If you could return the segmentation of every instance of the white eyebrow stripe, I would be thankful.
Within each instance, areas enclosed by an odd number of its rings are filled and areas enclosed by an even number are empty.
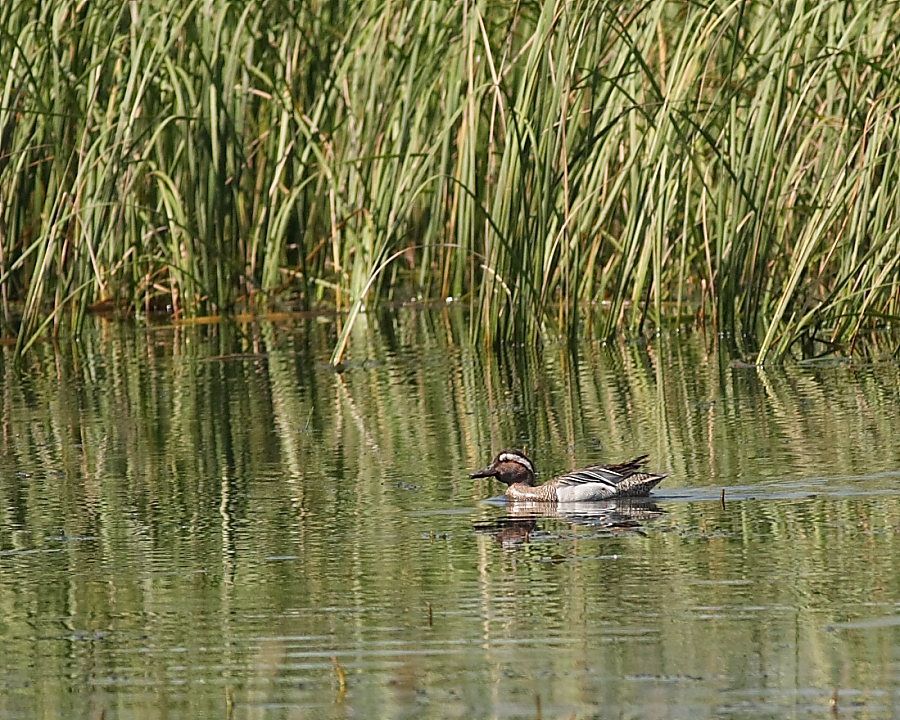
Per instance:
[[[501,462],[509,461],[518,463],[526,467],[530,472],[534,473],[534,467],[528,459],[521,455],[513,453],[502,453],[498,459]]]

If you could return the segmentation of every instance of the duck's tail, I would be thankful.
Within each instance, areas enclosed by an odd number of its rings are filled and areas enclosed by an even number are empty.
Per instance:
[[[617,484],[617,491],[616,495],[620,497],[644,497],[649,495],[650,491],[663,480],[667,476],[664,474],[640,473],[635,473],[627,477]]]

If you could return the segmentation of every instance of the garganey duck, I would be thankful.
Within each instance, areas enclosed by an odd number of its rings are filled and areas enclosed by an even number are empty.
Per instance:
[[[522,451],[509,449],[500,452],[489,466],[471,473],[470,478],[492,477],[508,486],[505,493],[506,497],[514,501],[532,501],[554,503],[566,503],[604,500],[623,497],[645,497],[666,475],[643,472],[642,467],[648,456],[644,455],[620,464],[608,465],[597,465],[571,471],[556,477],[541,485],[535,486],[536,473],[534,464]]]

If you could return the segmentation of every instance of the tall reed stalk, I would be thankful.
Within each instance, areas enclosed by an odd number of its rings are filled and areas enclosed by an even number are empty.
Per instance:
[[[603,332],[641,331],[686,314],[750,338],[759,361],[820,343],[849,346],[862,332],[900,317],[900,126],[900,6],[889,3],[718,1],[629,3],[595,0],[528,2],[300,2],[296,0],[103,2],[14,0],[0,6],[0,316],[22,351],[43,331],[77,330],[87,310],[99,302],[138,314],[164,305],[181,315],[220,313],[241,305],[287,301],[305,307],[328,305],[357,312],[381,298],[467,296],[485,339],[536,339],[548,324],[575,332],[586,307],[606,303]],[[350,321],[336,344],[335,362],[348,344]]]

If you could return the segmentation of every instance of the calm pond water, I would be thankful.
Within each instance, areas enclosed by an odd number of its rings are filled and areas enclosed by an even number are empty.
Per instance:
[[[700,334],[611,347],[585,341],[577,355],[558,345],[500,356],[470,343],[464,314],[455,308],[442,312],[407,310],[367,321],[353,339],[354,360],[341,375],[326,366],[335,331],[332,322],[139,329],[106,325],[71,349],[38,348],[20,367],[3,355],[0,499],[0,718],[895,718],[900,717],[900,373],[896,359],[819,363],[764,370],[740,367]],[[544,476],[575,466],[651,453],[651,467],[670,473],[652,503],[522,513],[494,500],[501,487],[466,475],[506,446],[526,446]]]

